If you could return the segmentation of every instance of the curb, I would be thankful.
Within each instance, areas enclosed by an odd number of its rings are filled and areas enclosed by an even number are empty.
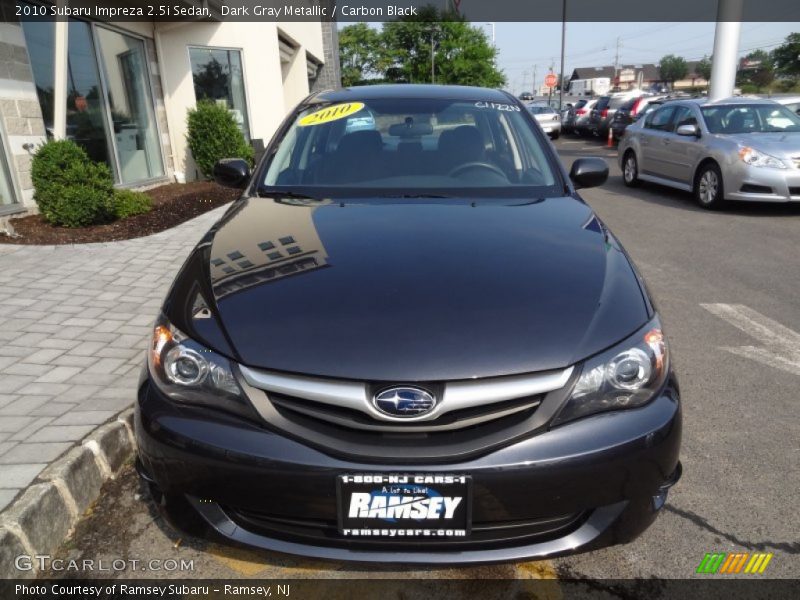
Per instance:
[[[106,481],[115,477],[135,448],[133,432],[133,409],[128,409],[119,415],[115,420],[100,426],[69,451],[43,470],[32,485],[7,509],[0,514],[0,579],[31,579],[37,575],[36,561],[31,558],[35,567],[30,570],[17,570],[14,559],[19,556],[47,555],[55,551],[68,536],[89,506],[98,498],[102,486]]]

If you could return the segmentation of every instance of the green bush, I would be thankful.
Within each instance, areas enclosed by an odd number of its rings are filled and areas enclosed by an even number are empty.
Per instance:
[[[127,189],[115,189],[112,198],[112,212],[116,218],[124,218],[149,212],[152,207],[151,199],[147,194]]]
[[[189,110],[187,116],[187,141],[194,160],[200,170],[206,178],[212,178],[214,163],[223,158],[241,158],[247,160],[252,166],[254,154],[252,147],[245,140],[233,116],[226,107],[209,100],[203,100],[197,103],[196,108]]]
[[[105,222],[113,218],[110,202],[113,192],[113,182],[110,170],[105,164],[92,162],[84,150],[69,140],[48,141],[38,149],[33,159],[31,174],[35,189],[34,198],[43,217],[53,224],[70,227],[77,227]]]

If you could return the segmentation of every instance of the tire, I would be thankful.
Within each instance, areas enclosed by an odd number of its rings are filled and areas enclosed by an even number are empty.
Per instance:
[[[637,187],[640,183],[638,176],[638,161],[634,151],[629,149],[624,155],[623,164],[623,182],[628,187]]]
[[[710,210],[716,210],[720,208],[725,204],[724,197],[724,186],[721,171],[716,163],[708,163],[700,167],[696,175],[693,188],[695,201],[703,208]]]
[[[559,139],[560,135],[560,132],[556,132],[551,135],[551,139],[554,140],[555,140]]]

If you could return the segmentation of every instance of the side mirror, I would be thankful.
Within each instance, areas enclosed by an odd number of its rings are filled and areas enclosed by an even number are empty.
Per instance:
[[[249,164],[245,160],[238,158],[220,159],[214,166],[213,171],[213,175],[215,182],[222,186],[234,188],[244,188],[249,180],[250,176]]]
[[[700,131],[697,125],[691,124],[686,124],[682,125],[679,125],[676,130],[676,134],[680,136],[696,137],[700,137]]]
[[[577,189],[594,187],[599,186],[606,182],[609,174],[609,170],[607,164],[603,159],[597,158],[579,158],[573,164],[569,174],[570,178]]]

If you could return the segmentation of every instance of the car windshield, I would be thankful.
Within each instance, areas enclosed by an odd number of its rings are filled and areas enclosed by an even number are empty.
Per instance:
[[[701,111],[707,127],[710,132],[716,134],[733,134],[779,132],[800,132],[800,117],[791,111],[780,105],[764,104],[755,104],[751,105],[727,105],[702,107]]]
[[[532,114],[552,114],[556,112],[555,109],[548,106],[529,106],[528,108]]]
[[[309,107],[300,112],[284,135],[268,165],[260,187],[265,192],[278,189],[330,196],[376,190],[376,195],[399,196],[423,195],[433,190],[439,195],[454,195],[459,193],[545,196],[545,188],[558,184],[555,163],[522,109],[514,103],[407,98],[403,99],[374,99]]]

